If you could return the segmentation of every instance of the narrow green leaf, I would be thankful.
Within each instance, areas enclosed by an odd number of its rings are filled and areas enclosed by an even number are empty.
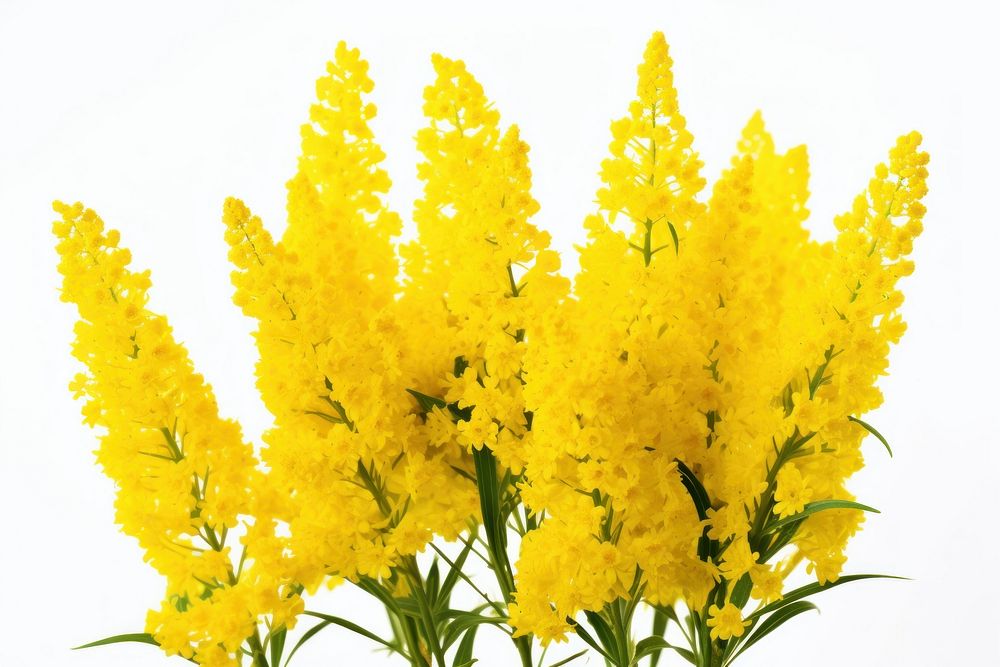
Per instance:
[[[277,667],[281,664],[281,659],[284,649],[287,631],[283,625],[280,629],[271,633],[269,639],[271,660],[270,658],[270,665]]]
[[[295,651],[310,638],[322,629],[330,625],[336,625],[342,627],[367,638],[392,650],[398,652],[398,647],[392,643],[378,636],[366,629],[346,619],[340,617],[306,610],[303,614],[322,620],[323,621],[309,630],[299,641],[293,649],[286,661],[290,660]]]
[[[586,643],[601,654],[608,662],[613,664],[616,662],[607,651],[588,633],[584,627],[571,617],[567,617],[567,623],[573,627],[577,635]]]
[[[465,563],[471,552],[474,542],[470,539],[465,545],[455,560],[449,563],[449,570],[440,588],[439,595],[439,603],[447,603],[455,586],[458,581]]]
[[[600,614],[593,611],[585,610],[585,614],[591,626],[597,635],[605,649],[610,653],[614,653],[617,649],[617,643],[613,632],[610,626]]]
[[[705,520],[708,518],[707,511],[711,506],[708,494],[704,487],[690,468],[689,468],[679,459],[675,459],[682,482],[692,499],[695,505],[698,515],[701,520]]]
[[[703,485],[691,469],[686,466],[681,460],[675,459],[682,483],[692,499],[700,520],[704,521],[708,519],[708,511],[711,507],[709,496]],[[717,542],[708,537],[709,526],[705,526],[698,543],[698,556],[703,560],[708,560],[717,546]]]
[[[454,657],[453,663],[453,667],[460,667],[473,664],[475,661],[472,657],[475,639],[478,626],[471,626],[465,633],[460,643],[457,651]]]
[[[893,457],[892,449],[884,436],[870,424],[862,420],[849,415],[847,420],[858,424],[864,428],[881,442],[887,450],[890,456]]]
[[[804,598],[843,584],[866,579],[881,579],[908,580],[904,577],[875,574],[857,574],[843,576],[834,581],[821,584],[814,582],[789,591],[781,599],[767,605],[750,615],[746,620],[755,621],[763,616]]]
[[[767,546],[762,556],[759,560],[761,562],[767,562],[792,540],[800,525],[799,523],[794,523],[781,528]]]
[[[422,393],[413,389],[407,388],[406,391],[412,395],[417,401],[421,409],[425,413],[430,413],[435,407],[444,409],[448,404],[442,399],[425,394]]]
[[[436,607],[439,593],[440,581],[440,576],[437,557],[435,557],[429,570],[425,582],[425,586],[429,601],[432,607]]]
[[[851,509],[865,511],[875,513],[881,513],[876,509],[853,501],[828,499],[828,500],[815,501],[806,504],[802,512],[783,518],[768,525],[765,529],[764,533],[770,533],[780,528],[803,521],[810,516],[822,511],[834,509]]]
[[[566,658],[548,666],[551,667],[561,667],[578,658],[586,654],[587,650],[585,649]]]
[[[633,659],[633,665],[637,664],[643,658],[647,656],[653,656],[651,665],[655,666],[662,649],[670,649],[676,652],[692,664],[696,664],[696,660],[693,653],[689,650],[670,644],[661,637],[657,636],[650,636],[638,642],[635,648],[635,655]]]
[[[638,606],[641,601],[647,585],[645,582],[638,586],[638,582],[641,577],[641,572],[637,567],[635,581],[629,592],[630,597],[623,613],[623,619],[626,624],[626,628],[630,625],[635,612]]]
[[[792,618],[807,611],[814,610],[818,611],[818,607],[810,602],[797,601],[779,609],[762,621],[749,635],[741,647],[733,656],[731,662],[750,647]]]
[[[142,643],[160,646],[150,633],[129,633],[125,634],[116,635],[75,647],[71,650],[76,650],[119,643]]]
[[[749,573],[742,576],[734,586],[730,595],[730,602],[740,609],[742,609],[749,599],[753,585]]]
[[[475,484],[477,479],[467,471],[459,467],[449,463],[449,467],[456,473],[460,476],[470,481]]]
[[[675,256],[679,254],[679,240],[677,232],[673,224],[669,221],[667,221],[667,225],[671,235],[675,249]]]
[[[464,633],[471,628],[477,627],[484,624],[500,626],[507,622],[508,619],[499,617],[485,616],[477,613],[463,612],[453,612],[454,619],[448,624],[442,636],[442,646],[445,651]]]
[[[658,612],[664,615],[668,619],[674,621],[679,627],[681,624],[680,620],[676,612],[672,606],[657,605],[653,608]]]
[[[420,620],[423,620],[423,613],[421,607],[413,597],[407,598],[396,598],[395,601],[399,612],[409,617]]]
[[[439,612],[439,616],[444,619],[453,619],[470,615],[480,616],[484,610],[490,607],[490,604],[482,604],[470,610],[458,609],[447,609]]]
[[[500,498],[496,459],[489,447],[484,445],[478,448],[473,448],[473,454],[483,522],[487,535],[487,540],[492,550],[498,553],[506,548],[506,526],[500,511]]]
[[[365,576],[359,578],[355,583],[360,589],[364,590],[377,599],[388,609],[400,616],[406,615],[419,617],[419,610],[412,613],[408,611],[404,611],[401,604],[403,600],[395,598],[380,584],[378,580]]]

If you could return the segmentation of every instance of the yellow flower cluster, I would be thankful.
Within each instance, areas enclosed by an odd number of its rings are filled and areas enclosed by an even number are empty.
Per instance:
[[[168,581],[163,607],[150,612],[146,627],[167,653],[196,659],[203,665],[235,665],[243,641],[254,634],[258,620],[290,625],[302,603],[280,572],[281,551],[274,541],[274,526],[264,518],[267,508],[253,493],[263,480],[251,447],[243,441],[238,424],[220,417],[211,387],[196,373],[185,349],[175,341],[166,319],[146,309],[149,274],[129,271],[130,252],[119,246],[119,233],[105,230],[102,220],[89,208],[56,204],[61,219],[54,223],[63,280],[62,299],[77,304],[80,316],[72,352],[87,367],[70,385],[76,396],[85,398],[84,421],[102,432],[97,461],[117,485],[116,518],[124,532],[137,538],[146,558]],[[241,547],[226,538],[248,517],[259,516],[245,531]]]
[[[238,306],[258,321],[258,386],[276,425],[264,435],[268,487],[280,499],[274,517],[289,526],[290,577],[311,590],[326,576],[388,578],[392,568],[424,548],[435,534],[455,539],[477,507],[475,488],[460,474],[471,466],[465,453],[453,445],[450,419],[445,429],[438,419],[422,420],[408,388],[442,386],[442,366],[453,367],[452,350],[430,346],[432,322],[413,322],[420,309],[398,295],[396,258],[390,237],[400,231],[400,218],[386,207],[383,197],[391,182],[379,163],[385,158],[367,125],[376,108],[363,97],[372,87],[365,61],[341,42],[325,76],[317,82],[318,99],[303,130],[298,172],[288,185],[288,226],[278,243],[239,200],[229,199],[223,211]]]
[[[420,316],[425,331],[416,334],[423,340],[434,340],[444,354],[435,377],[417,389],[441,396],[472,414],[454,425],[454,438],[467,449],[488,445],[508,467],[516,471],[523,466],[523,449],[529,433],[525,412],[521,371],[529,331],[543,314],[554,308],[569,282],[552,274],[560,267],[558,255],[549,249],[550,236],[526,221],[540,208],[530,194],[531,176],[527,160],[528,149],[515,125],[500,134],[499,115],[462,62],[435,55],[432,61],[438,78],[426,89],[424,111],[431,123],[417,134],[417,144],[425,160],[417,169],[425,190],[414,211],[419,238],[401,249],[407,274],[404,299]],[[453,359],[461,356],[464,372],[453,374]]]
[[[633,572],[642,572],[645,599],[668,606],[680,600],[698,611],[749,574],[768,600],[781,594],[765,562],[782,545],[767,529],[773,518],[802,514],[811,500],[853,500],[843,483],[863,465],[859,445],[867,432],[855,418],[882,403],[874,381],[885,373],[888,348],[903,333],[896,280],[913,269],[905,258],[921,228],[927,159],[916,133],[901,138],[850,213],[838,218],[835,243],[812,242],[805,228],[808,171],[804,147],[779,154],[758,113],[747,124],[730,168],[719,179],[705,208],[692,199],[704,181],[676,102],[663,36],[657,33],[650,42],[629,116],[612,124],[611,158],[603,164],[599,212],[586,221],[589,234],[572,298],[547,316],[554,322],[541,330],[525,368],[527,408],[533,412],[533,445],[527,456],[525,501],[550,518],[526,538],[520,557],[515,626],[546,639],[563,637],[576,613],[629,596]],[[857,509],[831,509],[807,517],[790,540],[822,583],[837,579],[844,561],[844,547],[863,517]],[[713,605],[713,638],[742,635],[742,626],[731,621],[733,606]],[[708,494],[703,517],[690,499],[681,465]],[[615,545],[604,566],[581,560],[580,553],[599,553],[597,545]],[[624,228],[614,227],[616,213],[626,216]]]
[[[860,443],[874,429],[859,418],[882,403],[876,380],[886,373],[888,349],[904,333],[897,280],[914,270],[907,257],[921,228],[927,159],[916,133],[901,137],[849,212],[836,219],[837,240],[820,244],[805,231],[808,167],[804,146],[779,153],[758,112],[742,131],[733,160],[703,202],[702,165],[678,105],[666,40],[656,32],[639,67],[636,98],[611,126],[612,139],[572,289],[546,234],[529,221],[540,208],[532,196],[527,146],[515,125],[502,130],[499,114],[462,62],[434,55],[435,80],[423,92],[427,125],[416,134],[423,191],[413,210],[417,239],[397,246],[402,221],[385,203],[390,181],[369,124],[375,115],[367,62],[341,42],[317,86],[295,176],[288,182],[287,228],[277,240],[240,199],[226,200],[223,213],[236,305],[257,322],[257,387],[273,419],[258,460],[235,422],[219,417],[214,397],[163,318],[145,308],[149,274],[128,271],[129,255],[91,210],[56,204],[63,297],[80,308],[74,353],[86,367],[71,388],[85,398],[84,421],[102,430],[98,461],[118,486],[117,519],[168,581],[166,600],[148,618],[147,631],[163,649],[206,665],[237,665],[246,653],[257,667],[277,661],[307,592],[348,579],[387,606],[395,638],[383,643],[418,667],[442,666],[461,632],[482,622],[508,624],[524,665],[530,665],[532,637],[546,644],[576,630],[610,662],[623,667],[665,644],[632,641],[628,623],[640,600],[668,619],[687,609],[691,661],[706,667],[728,664],[762,614],[782,604],[785,578],[803,560],[821,588],[839,580],[847,542],[864,518],[845,483],[863,464]],[[448,608],[448,594],[460,577],[486,597],[461,569],[478,540],[504,597],[469,613]],[[414,557],[430,545],[452,568],[443,585],[436,564],[425,573]],[[466,544],[456,564],[434,542],[436,537]],[[475,635],[469,631],[456,650],[468,658]],[[507,530],[519,533],[519,553],[508,553]],[[583,613],[600,638],[600,645],[579,624]],[[759,601],[758,612],[743,616],[749,599]]]

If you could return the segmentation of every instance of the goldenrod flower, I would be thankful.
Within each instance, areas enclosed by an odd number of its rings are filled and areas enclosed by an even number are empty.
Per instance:
[[[804,146],[779,152],[758,111],[745,125],[728,166],[703,198],[706,180],[675,90],[667,41],[655,32],[644,51],[634,98],[614,123],[574,284],[563,276],[548,233],[536,228],[528,145],[516,125],[502,126],[500,113],[462,61],[433,55],[434,81],[423,90],[426,125],[416,135],[422,193],[413,208],[417,238],[398,245],[402,222],[385,200],[391,184],[370,124],[376,114],[367,62],[341,42],[317,85],[295,174],[287,184],[287,229],[277,238],[241,199],[227,199],[222,210],[236,305],[256,323],[257,387],[273,419],[258,460],[235,422],[220,417],[214,397],[163,318],[146,308],[150,274],[129,271],[130,254],[90,209],[56,204],[63,297],[80,309],[73,352],[86,368],[71,384],[87,423],[100,429],[99,463],[117,484],[116,519],[167,581],[166,600],[147,617],[147,631],[164,650],[206,665],[237,665],[245,654],[261,667],[280,656],[285,634],[303,610],[302,593],[350,580],[385,604],[394,637],[381,643],[419,667],[445,667],[451,645],[468,660],[477,623],[507,623],[524,666],[532,665],[531,641],[563,641],[587,619],[598,638],[579,633],[613,665],[629,666],[663,643],[655,637],[634,642],[629,623],[640,601],[653,605],[659,624],[687,609],[691,660],[701,667],[720,667],[779,624],[811,606],[800,601],[817,586],[786,592],[783,581],[801,562],[823,588],[837,582],[866,507],[855,502],[846,483],[862,466],[861,440],[875,429],[860,418],[880,405],[889,349],[905,331],[898,280],[914,271],[908,256],[922,228],[928,157],[916,132],[901,137],[847,212],[835,219],[836,240],[817,243],[807,232],[808,160]],[[470,553],[486,560],[501,592],[494,600],[461,571]],[[460,579],[486,600],[475,612],[451,609],[450,592]],[[415,555],[429,548],[453,569],[443,577],[438,561],[425,573]],[[434,539],[465,543],[455,563]]]
[[[740,610],[737,606],[727,603],[721,608],[715,605],[709,606],[709,616],[707,624],[711,629],[710,634],[712,639],[728,640],[733,637],[741,637],[749,623],[744,621]]]
[[[301,604],[280,570],[265,571],[259,564],[282,560],[267,540],[273,533],[264,498],[255,500],[250,491],[262,482],[251,447],[243,441],[238,424],[220,417],[211,387],[196,373],[184,347],[175,341],[166,319],[146,309],[149,272],[130,272],[130,251],[119,246],[119,232],[105,229],[102,219],[81,205],[54,204],[60,219],[54,223],[63,278],[62,299],[76,304],[80,314],[73,353],[87,368],[70,385],[76,395],[86,398],[83,411],[86,423],[101,430],[98,462],[116,484],[116,519],[125,533],[137,538],[146,558],[167,580],[166,598],[161,608],[150,612],[145,626],[166,651],[213,665],[237,665],[240,648],[265,617],[290,627]],[[258,519],[247,535],[239,557],[227,543],[228,533],[254,514]],[[249,558],[250,566],[240,569],[238,562]]]

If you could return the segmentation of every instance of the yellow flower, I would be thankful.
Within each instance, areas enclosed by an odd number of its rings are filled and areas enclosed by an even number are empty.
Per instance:
[[[712,639],[727,640],[733,637],[741,637],[750,621],[744,621],[740,609],[731,603],[726,603],[721,609],[716,605],[709,606],[709,617],[707,623],[708,627],[711,628],[710,635]]]
[[[753,587],[751,593],[751,597],[766,604],[781,599],[782,595],[784,578],[780,572],[767,566],[759,565],[750,570]]]
[[[395,566],[395,548],[384,545],[380,542],[374,543],[368,542],[355,547],[358,573],[379,579],[387,579],[391,574],[391,568]]]
[[[813,493],[805,479],[794,464],[785,464],[779,471],[777,477],[777,485],[774,496],[776,502],[773,511],[780,517],[787,517],[804,511],[806,504],[812,499]]]
[[[736,582],[745,574],[752,571],[756,565],[760,554],[756,552],[752,552],[746,538],[740,538],[733,541],[725,551],[721,568],[723,575],[732,582]]]

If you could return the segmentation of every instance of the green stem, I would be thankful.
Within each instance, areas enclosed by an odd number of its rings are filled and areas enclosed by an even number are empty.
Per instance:
[[[410,581],[410,585],[421,613],[424,635],[431,653],[440,667],[447,667],[444,653],[441,647],[433,612],[425,591],[423,579],[420,573],[416,560],[412,555],[404,559],[404,569]]]
[[[763,553],[763,546],[760,542],[767,519],[772,514],[773,498],[777,483],[777,475],[782,465],[807,442],[813,438],[816,433],[812,433],[802,436],[796,427],[794,432],[784,443],[776,455],[774,464],[769,470],[765,481],[767,485],[761,497],[748,538],[751,548],[759,553]]]
[[[647,219],[644,224],[645,228],[644,240],[642,248],[644,264],[647,268],[651,263],[653,254],[652,247],[652,232],[653,222]]]
[[[516,590],[513,578],[513,571],[504,545],[496,545],[487,530],[487,552],[489,556],[489,565],[494,574],[505,603],[508,607],[513,601],[513,595]],[[533,667],[532,652],[532,640],[530,636],[511,637],[517,650],[523,667]]]
[[[513,602],[513,594],[515,590],[513,579],[512,569],[505,549],[498,549],[490,548],[489,553],[491,557],[491,566],[505,601],[508,606]],[[526,636],[512,638],[518,653],[523,667],[533,667],[531,637]]]
[[[522,666],[523,667],[533,667],[532,656],[532,647],[530,637],[521,636],[513,640],[518,651]]]
[[[612,618],[615,635],[618,657],[618,664],[622,667],[629,667],[631,662],[630,649],[630,625],[626,620],[621,607],[622,599],[620,598],[609,605]]]
[[[253,658],[252,659],[252,663],[254,667],[268,667],[268,665],[258,631],[255,627],[254,634],[247,640],[250,647]]]
[[[516,298],[520,295],[520,291],[517,285],[513,275],[512,265],[508,262],[506,269],[509,282],[511,289],[511,295]]]
[[[428,661],[424,656],[420,642],[415,620],[409,617],[401,616],[401,622],[405,640],[409,648],[410,660],[413,667],[430,667]]]
[[[455,562],[450,559],[441,549],[432,543],[429,543],[431,547],[458,575],[464,581],[495,611],[502,616],[506,615],[501,605],[492,600],[463,572],[457,567]]]

